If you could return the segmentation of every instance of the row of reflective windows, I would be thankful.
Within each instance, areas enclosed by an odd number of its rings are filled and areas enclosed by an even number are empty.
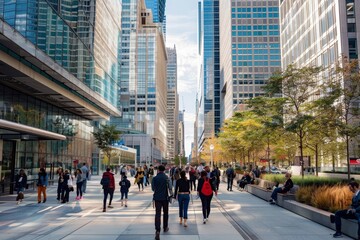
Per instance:
[[[281,60],[280,57],[280,55],[269,55],[271,56],[260,54],[262,55],[234,55],[232,56],[232,60],[251,60],[249,61],[254,60]]]
[[[278,36],[280,35],[279,31],[248,31],[232,31],[232,36]]]
[[[272,62],[264,61],[256,61],[252,62],[240,61],[239,62],[233,61],[232,64],[232,66],[281,66],[281,62],[279,61],[270,61]]]
[[[272,30],[279,30],[279,25],[241,25],[237,26],[232,26],[232,30],[269,30],[267,29]]]
[[[124,112],[129,112],[142,111],[146,111],[146,107],[136,107],[138,108],[132,107],[128,107],[130,108],[123,108],[122,112],[123,111]],[[156,111],[156,107],[147,107],[147,111],[151,111],[155,112]],[[135,110],[136,109],[138,110]]]
[[[233,14],[231,15],[232,19],[241,18],[279,18],[279,13],[258,13],[248,14],[242,13],[244,14]]]
[[[272,12],[279,12],[279,8],[277,7],[271,7],[265,8],[267,7],[263,7],[261,8],[232,8],[232,12],[234,13],[235,12],[240,12],[244,13],[249,12],[267,12],[265,11]]]
[[[233,55],[238,54],[242,54],[246,55],[246,54],[250,55],[255,54],[272,54],[277,55],[275,54],[280,54],[280,49],[253,49],[237,49],[239,50],[233,49],[232,52]]]
[[[253,80],[255,81],[251,80],[238,80],[234,79],[233,82],[234,85],[250,85],[254,84],[258,85],[262,85],[267,83],[267,80]]]
[[[264,43],[254,44],[250,43],[247,43],[243,44],[232,44],[232,49],[239,48],[278,48],[278,49],[280,48],[280,44],[278,43],[269,43],[271,44]]]

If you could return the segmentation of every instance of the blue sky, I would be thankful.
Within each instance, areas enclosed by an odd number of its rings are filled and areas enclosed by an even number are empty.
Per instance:
[[[178,66],[178,81],[179,103],[179,109],[181,110],[185,109],[185,149],[187,157],[191,152],[191,143],[193,140],[193,128],[195,117],[195,105],[198,76],[198,60],[199,60],[197,52],[197,11],[198,1],[194,0],[168,0],[166,3],[166,18],[167,24],[166,47],[172,47],[176,45]]]

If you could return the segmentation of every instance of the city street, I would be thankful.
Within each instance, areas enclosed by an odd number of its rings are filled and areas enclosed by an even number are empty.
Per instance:
[[[150,186],[146,187],[144,191],[139,191],[137,186],[131,185],[128,204],[127,208],[120,206],[120,197],[118,184],[113,202],[114,209],[107,209],[107,212],[102,212],[102,193],[99,176],[93,176],[88,186],[84,199],[80,201],[75,201],[75,192],[70,193],[70,204],[59,204],[56,199],[56,185],[48,188],[47,202],[38,204],[35,192],[25,192],[25,201],[17,206],[15,200],[16,195],[0,197],[0,239],[16,239],[20,240],[37,239],[53,240],[58,239],[75,239],[79,240],[104,239],[140,240],[145,239],[154,239],[154,210],[152,204],[152,192]],[[225,191],[226,186],[224,182],[220,186],[220,191],[217,198],[213,198],[212,205],[212,211],[208,222],[203,225],[200,199],[194,199],[197,194],[193,193],[193,202],[190,202],[188,227],[186,228],[178,223],[178,203],[170,205],[169,232],[165,233],[161,232],[160,238],[169,240],[182,239],[192,240],[199,239],[208,240],[231,239],[304,239],[308,240],[323,239],[332,239],[333,230],[329,229],[281,208],[268,203],[248,193],[238,191],[235,187],[233,192]],[[116,175],[116,183],[121,179]]]

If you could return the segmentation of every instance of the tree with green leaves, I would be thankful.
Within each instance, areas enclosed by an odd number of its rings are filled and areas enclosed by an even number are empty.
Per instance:
[[[303,162],[304,139],[311,131],[309,127],[316,117],[312,114],[315,112],[316,106],[312,102],[317,90],[319,83],[319,77],[322,69],[319,67],[307,67],[297,68],[293,65],[289,65],[284,71],[277,72],[271,76],[267,84],[264,88],[265,92],[271,97],[282,96],[283,102],[284,126],[285,130],[296,134],[299,146],[300,154],[300,159],[302,171],[302,177],[304,174],[304,160]]]
[[[113,150],[112,144],[120,139],[121,133],[120,131],[116,130],[116,126],[112,125],[100,125],[100,126],[97,132],[92,133],[95,139],[95,143],[97,144],[98,148],[102,150],[104,154],[106,159],[108,159],[108,160],[110,164]]]
[[[360,128],[359,124],[360,120],[360,109],[359,105],[360,97],[360,79],[359,60],[350,60],[345,57],[342,60],[341,64],[338,65],[336,71],[337,74],[335,80],[337,80],[337,88],[333,87],[341,92],[339,99],[339,104],[337,105],[340,113],[340,118],[338,118],[338,128],[339,134],[345,138],[346,146],[346,152],[348,175],[348,179],[350,179],[350,140],[358,141],[357,138],[360,133]]]

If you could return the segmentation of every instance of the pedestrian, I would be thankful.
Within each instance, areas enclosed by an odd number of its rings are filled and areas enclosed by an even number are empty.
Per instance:
[[[77,169],[76,172],[76,192],[77,196],[76,196],[75,200],[79,200],[83,199],[83,195],[82,186],[84,181],[83,176],[81,169]]]
[[[233,168],[232,169],[232,165],[229,165],[228,169],[226,170],[227,180],[227,191],[232,191],[233,181],[233,180],[235,177],[235,172]]]
[[[38,180],[37,184],[38,194],[37,200],[38,198],[38,203],[41,203],[41,199],[41,195],[43,195],[43,200],[42,202],[45,203],[47,199],[46,198],[46,190],[48,183],[48,176],[44,168],[40,168],[40,170],[38,174]]]
[[[179,206],[179,216],[180,220],[179,222],[181,225],[184,219],[184,227],[187,227],[187,222],[188,216],[187,211],[188,213],[188,207],[190,200],[190,182],[186,177],[186,172],[181,170],[180,175],[180,179],[177,180],[175,189],[175,193],[174,197],[178,200]]]
[[[120,174],[123,178],[123,176],[127,176],[127,169],[126,165],[123,165],[120,171]]]
[[[213,196],[213,192],[215,192],[215,196],[217,196],[217,192],[215,183],[211,179],[207,177],[207,172],[202,170],[200,179],[198,180],[198,184],[197,193],[201,200],[202,204],[203,220],[203,225],[204,223],[205,225],[209,218],[211,207],[211,201]]]
[[[153,192],[154,190],[153,199],[156,213],[155,216],[155,227],[156,231],[155,235],[155,239],[158,240],[160,239],[161,221],[161,209],[163,209],[163,228],[165,233],[169,231],[168,223],[169,209],[169,195],[172,195],[172,190],[171,181],[164,172],[166,168],[161,164],[158,168],[158,173],[153,179],[151,184]]]
[[[143,170],[144,168],[144,182],[145,186],[149,185],[150,184],[149,181],[149,171],[147,165],[144,165]]]
[[[138,186],[140,192],[141,189],[140,186],[142,187],[142,192],[144,189],[144,172],[142,168],[140,166],[137,170],[136,174],[135,175],[135,180]]]
[[[151,163],[149,170],[149,183],[151,183],[154,176],[154,168],[152,164]]]
[[[256,165],[254,169],[252,171],[254,175],[254,178],[259,178],[261,173],[258,166]]]
[[[130,181],[128,180],[126,175],[124,175],[122,179],[119,183],[120,187],[121,199],[120,198],[121,202],[121,206],[123,206],[123,201],[125,196],[125,207],[127,207],[128,195],[129,189],[131,185]]]
[[[358,232],[357,230],[358,235],[358,239],[360,239],[360,190],[359,185],[360,184],[355,181],[351,181],[348,185],[350,191],[354,194],[352,198],[352,203],[350,207],[348,209],[342,210],[335,212],[334,220],[336,228],[336,231],[334,235],[333,233],[333,237],[336,238],[342,237],[341,226],[341,218],[348,219],[356,219],[358,224]]]
[[[291,179],[291,175],[290,173],[286,173],[285,176],[286,180],[282,187],[276,187],[273,191],[271,195],[271,199],[269,200],[270,204],[275,204],[277,199],[277,194],[280,193],[285,193],[289,191],[293,187],[293,183]]]
[[[105,173],[104,171],[101,181],[102,186],[104,195],[103,202],[103,212],[106,212],[106,206],[108,194],[110,197],[108,208],[113,208],[113,206],[111,205],[115,188],[115,183],[114,174],[112,173],[110,168],[107,168]]]
[[[61,198],[61,194],[63,186],[64,180],[64,172],[62,167],[59,167],[57,171],[58,178],[57,195],[57,200],[59,203],[62,199]]]
[[[22,168],[17,176],[16,174],[15,185],[15,186],[17,190],[17,199],[16,197],[17,204],[20,204],[24,198],[24,193],[27,183],[27,177],[24,170]]]
[[[220,179],[221,173],[218,167],[216,166],[213,171],[214,172],[212,172],[215,177],[216,181],[216,189],[219,190]]]
[[[196,173],[196,169],[195,171],[194,167],[190,167],[189,175],[190,181],[190,189],[191,191],[196,190],[196,180],[197,178]]]
[[[70,171],[67,169],[65,169],[63,176],[63,182],[62,186],[61,199],[62,199],[61,203],[68,203],[69,201],[69,196],[72,185],[72,176],[70,175]]]
[[[87,181],[89,174],[89,170],[86,165],[86,163],[83,163],[83,165],[80,170],[81,170],[82,173],[81,173],[83,181],[82,182],[82,193],[86,193]]]

